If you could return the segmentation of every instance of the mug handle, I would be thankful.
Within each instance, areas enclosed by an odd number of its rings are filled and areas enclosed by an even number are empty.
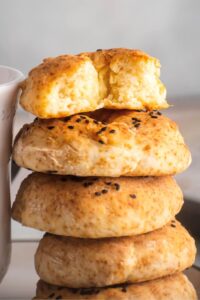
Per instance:
[[[17,166],[13,160],[11,162],[11,181],[13,181],[20,169],[21,168]]]

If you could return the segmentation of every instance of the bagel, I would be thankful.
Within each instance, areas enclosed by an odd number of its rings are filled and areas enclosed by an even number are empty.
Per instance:
[[[175,275],[169,276],[159,279],[143,283],[133,284],[124,284],[103,288],[75,289],[67,288],[63,288],[50,285],[40,280],[37,285],[37,290],[35,300],[52,299],[58,299],[81,300],[85,299],[90,300],[153,300],[197,300],[197,296],[195,290],[193,286],[186,276],[181,273]]]
[[[129,111],[117,111],[101,110],[89,115],[77,115],[61,119],[52,119],[46,120],[36,119],[31,125],[25,125],[18,135],[15,142],[13,153],[13,158],[18,165],[38,172],[53,173],[64,175],[89,176],[106,176],[110,177],[129,176],[152,176],[173,175],[186,169],[191,161],[191,156],[189,151],[185,144],[176,124],[156,111],[147,112]]]
[[[58,118],[71,115],[82,112],[93,111],[100,108],[127,109],[159,109],[168,107],[166,100],[166,89],[159,79],[160,71],[160,64],[158,60],[138,50],[124,49],[119,48],[99,51],[91,53],[84,53],[77,55],[64,55],[53,58],[46,59],[29,73],[28,78],[21,84],[22,90],[20,103],[24,109],[41,118]]]
[[[101,287],[125,282],[136,283],[154,279],[179,272],[192,265],[194,261],[196,250],[193,238],[189,234],[179,223],[173,220],[162,228],[146,234],[128,237],[101,239],[79,239],[46,234],[40,242],[35,257],[35,268],[40,278],[46,282],[55,285],[76,288]]]
[[[12,209],[12,217],[24,225],[59,235],[86,238],[93,238],[112,237],[134,235],[152,231],[163,226],[171,220],[181,209],[183,202],[182,192],[172,177],[121,177],[117,179],[104,177],[99,178],[89,177],[90,178],[53,175],[48,175],[39,173],[35,173],[28,176],[21,185]]]

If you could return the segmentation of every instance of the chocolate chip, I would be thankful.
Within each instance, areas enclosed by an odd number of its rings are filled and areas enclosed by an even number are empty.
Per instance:
[[[104,189],[100,192],[102,192],[104,194],[108,193],[108,190]]]
[[[75,127],[71,125],[68,126],[69,129],[73,129]]]
[[[47,128],[50,130],[54,129],[56,127],[52,126],[48,126]]]

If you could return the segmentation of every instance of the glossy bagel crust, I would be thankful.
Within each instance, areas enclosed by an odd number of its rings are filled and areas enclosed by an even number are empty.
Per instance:
[[[61,119],[55,119],[45,120],[37,119],[31,124],[25,125],[19,133],[15,141],[13,152],[13,158],[19,166],[31,169],[38,172],[51,173],[64,175],[87,176],[107,176],[111,177],[128,176],[153,176],[172,175],[184,171],[189,165],[191,161],[191,155],[175,122],[162,115],[156,111],[147,112],[139,111],[119,111],[101,110],[89,115],[77,115]]]

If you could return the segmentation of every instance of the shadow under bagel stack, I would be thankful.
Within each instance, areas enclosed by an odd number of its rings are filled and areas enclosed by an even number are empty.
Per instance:
[[[20,102],[23,108],[37,116],[33,123],[24,126],[18,134],[14,143],[13,158],[18,165],[35,171],[22,182],[12,209],[12,217],[24,225],[47,232],[40,242],[35,257],[35,267],[40,279],[37,286],[36,299],[175,299],[197,299],[194,288],[182,272],[193,264],[196,251],[194,241],[187,231],[175,218],[183,203],[182,192],[172,176],[183,171],[189,166],[191,159],[190,153],[175,123],[160,113],[158,109],[167,108],[165,86],[159,81],[160,69],[159,61],[138,50],[120,49],[110,49],[76,55],[64,55],[54,58],[45,59],[43,63],[32,70],[22,85],[22,92]]]

